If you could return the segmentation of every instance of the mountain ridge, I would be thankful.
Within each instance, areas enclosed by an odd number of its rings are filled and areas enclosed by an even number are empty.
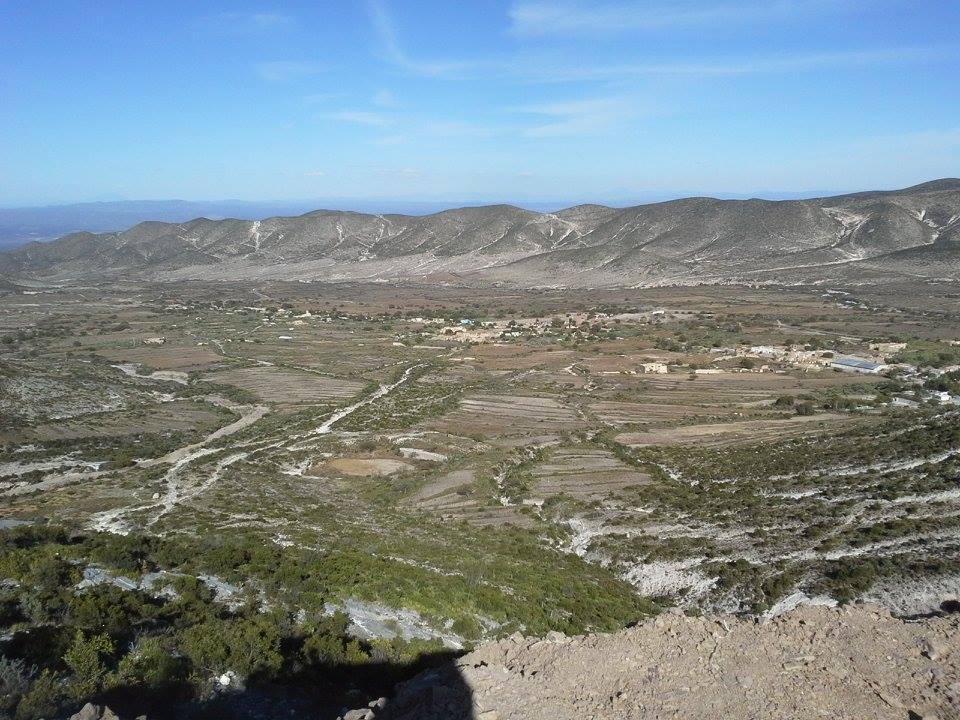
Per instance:
[[[196,218],[183,222],[143,221],[122,232],[101,233],[77,232],[48,243],[32,243],[0,255],[0,276],[11,282],[25,280],[58,283],[77,279],[103,281],[120,276],[156,280],[208,279],[213,280],[249,279],[423,281],[444,277],[445,282],[561,287],[584,287],[753,282],[801,282],[820,272],[820,279],[855,278],[854,270],[880,264],[890,277],[948,277],[956,280],[960,244],[960,178],[942,178],[899,190],[862,192],[804,200],[732,200],[696,196],[617,209],[591,203],[551,212],[540,212],[506,204],[457,208],[422,216],[319,209],[295,216],[276,216],[258,220]]]

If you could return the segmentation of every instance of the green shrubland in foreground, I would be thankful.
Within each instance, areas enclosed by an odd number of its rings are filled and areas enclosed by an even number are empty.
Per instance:
[[[327,614],[324,604],[350,595],[367,577],[384,587],[393,584],[397,601],[403,601],[404,583],[416,580],[416,567],[404,579],[402,568],[353,551],[320,553],[270,545],[244,535],[225,540],[98,534],[72,535],[62,528],[34,525],[0,532],[0,626],[6,637],[0,662],[0,717],[23,719],[57,716],[93,699],[163,717],[176,706],[197,717],[227,717],[231,693],[222,691],[219,676],[230,672],[230,691],[244,688],[247,695],[284,697],[283,703],[314,709],[346,701],[351,690],[367,696],[386,693],[395,681],[448,654],[438,640],[358,640],[348,635],[348,618],[342,613]],[[621,625],[650,609],[615,581],[572,571],[568,584],[544,582],[543,595],[528,608],[519,607],[511,592],[499,589],[501,608],[482,589],[474,588],[480,608],[503,619],[502,630],[526,628],[539,632],[550,625],[571,631]],[[149,591],[122,588],[109,581],[78,589],[85,567],[106,571],[107,577],[136,587],[147,573],[160,573]],[[228,604],[219,600],[205,579],[211,576],[242,587]],[[453,628],[467,634],[472,628],[461,618]],[[574,561],[558,556],[560,567]]]

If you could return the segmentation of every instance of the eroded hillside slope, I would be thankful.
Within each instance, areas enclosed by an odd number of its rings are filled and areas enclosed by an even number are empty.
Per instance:
[[[58,283],[132,276],[160,280],[408,280],[478,284],[501,283],[524,287],[607,287],[740,282],[807,282],[851,276],[867,285],[894,278],[956,278],[960,216],[960,180],[947,179],[899,190],[792,201],[687,199],[622,208],[579,206],[552,213],[539,213],[507,205],[461,208],[423,216],[388,215],[320,210],[296,217],[277,217],[254,221],[197,219],[183,223],[145,222],[121,233],[74,233],[51,243],[33,243],[0,256],[0,278]]]

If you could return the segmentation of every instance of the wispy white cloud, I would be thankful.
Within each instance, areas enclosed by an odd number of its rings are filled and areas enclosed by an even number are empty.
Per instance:
[[[339,111],[324,113],[318,117],[322,119],[369,126],[384,126],[390,124],[391,120],[387,115],[377,112],[361,110],[341,110]]]
[[[367,0],[367,11],[377,40],[375,52],[379,57],[400,69],[417,75],[438,76],[461,72],[471,67],[472,63],[457,61],[425,61],[411,58],[401,45],[396,27],[385,3],[381,0]]]
[[[291,16],[279,13],[255,12],[224,12],[203,17],[196,23],[200,28],[212,32],[223,34],[244,34],[285,30],[294,25],[294,20]]]
[[[407,142],[407,136],[398,134],[379,137],[373,141],[377,146],[390,147],[402,145]]]
[[[434,138],[442,137],[447,138],[470,138],[474,139],[487,138],[512,132],[512,128],[471,121],[449,120],[433,118],[422,123],[418,129],[419,134],[425,137]]]
[[[701,3],[679,0],[668,2],[586,2],[575,0],[548,2],[541,0],[518,0],[509,9],[510,31],[517,36],[565,36],[610,35],[680,26],[698,26],[789,19],[799,15],[838,9],[850,9],[863,4],[854,0],[748,0]]]
[[[393,92],[387,89],[380,89],[375,93],[371,99],[371,102],[378,107],[391,108],[397,107],[399,105],[399,101]]]
[[[304,102],[308,104],[323,104],[343,97],[343,93],[311,93],[303,97]]]
[[[323,64],[306,61],[267,61],[254,64],[254,71],[263,79],[270,82],[289,82],[299,80],[327,72],[329,68]]]
[[[546,121],[526,128],[521,132],[525,137],[540,138],[587,134],[603,130],[638,114],[637,108],[628,99],[621,97],[606,97],[522,106],[510,109],[513,112],[536,117]]]
[[[412,58],[403,48],[393,19],[384,0],[367,0],[368,14],[377,39],[375,51],[378,56],[405,72],[428,76],[463,77],[470,73],[482,72],[485,77],[498,77],[529,82],[593,81],[665,76],[701,77],[788,73],[828,69],[933,62],[960,57],[960,49],[954,46],[867,48],[742,58],[707,58],[695,61],[656,61],[585,64],[571,63],[563,56],[516,55],[510,58],[426,61]],[[541,0],[518,0],[510,9],[511,31],[520,36],[555,35],[648,28],[653,29],[674,25],[705,24],[736,20],[768,20],[777,16],[785,18],[830,10],[846,11],[865,5],[865,0],[748,0],[704,5],[682,2],[652,4],[633,2],[594,4],[579,2],[548,3]]]
[[[398,118],[391,128],[399,131],[373,140],[376,145],[387,147],[419,142],[456,141],[478,141],[506,135],[516,135],[521,129],[516,122],[511,125],[491,124],[434,118],[405,117]]]
[[[934,62],[960,57],[960,49],[949,47],[894,47],[890,48],[857,50],[734,59],[721,59],[692,62],[626,63],[565,65],[547,58],[532,59],[513,65],[516,76],[530,82],[556,82],[612,80],[645,77],[704,77],[741,76],[761,74],[785,74],[835,68],[839,69]]]
[[[692,77],[741,76],[760,74],[784,74],[832,68],[847,68],[933,62],[960,58],[960,48],[953,46],[882,47],[734,58],[706,58],[694,61],[657,61],[597,63],[569,63],[569,56],[516,54],[511,57],[460,59],[425,61],[411,57],[403,48],[393,19],[384,0],[367,0],[368,13],[376,38],[375,54],[404,72],[425,76],[461,78],[474,74],[526,82],[564,82],[618,80],[645,77]],[[633,2],[598,4],[579,2],[548,3],[541,0],[517,0],[510,10],[511,31],[520,36],[562,35],[568,32],[599,32],[605,28],[616,31],[646,27],[653,29],[673,25],[720,22],[724,20],[769,19],[775,16],[787,17],[830,10],[847,11],[867,4],[865,0],[750,0],[705,5],[679,2],[655,4]]]
[[[313,170],[302,173],[306,177],[322,177],[326,175],[326,172],[319,170]]]

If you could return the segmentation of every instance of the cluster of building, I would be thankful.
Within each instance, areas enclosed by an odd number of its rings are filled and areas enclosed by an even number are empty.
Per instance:
[[[880,357],[870,358],[848,355],[838,355],[828,350],[812,350],[796,349],[774,346],[761,346],[751,346],[749,352],[737,353],[747,357],[754,357],[775,360],[797,367],[810,370],[823,369],[833,369],[845,372],[878,375],[892,367]]]

